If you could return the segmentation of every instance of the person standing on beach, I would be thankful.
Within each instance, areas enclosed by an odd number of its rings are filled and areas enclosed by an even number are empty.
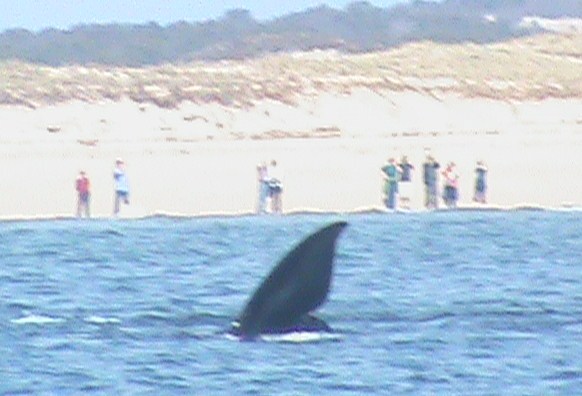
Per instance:
[[[439,163],[428,153],[426,161],[423,165],[423,179],[425,186],[425,207],[428,209],[438,209],[438,170],[440,167]]]
[[[443,172],[444,182],[444,186],[443,199],[445,203],[448,208],[456,208],[459,195],[458,192],[458,182],[459,176],[456,171],[456,166],[454,162],[450,162],[447,167]]]
[[[278,171],[277,164],[276,160],[272,160],[268,172],[268,179],[269,193],[271,200],[271,212],[277,214],[282,214],[282,183]]]
[[[412,185],[411,181],[412,177],[412,171],[414,170],[414,166],[408,162],[407,156],[403,156],[400,163],[398,165],[401,170],[401,175],[400,182],[398,190],[399,190],[400,201],[402,208],[410,209],[410,205],[411,189]]]
[[[265,162],[261,162],[261,163],[257,165],[258,193],[257,214],[265,214],[267,210],[267,201],[270,194],[269,181],[268,170],[267,166]]]
[[[120,208],[120,202],[127,204],[129,204],[129,184],[127,176],[125,172],[125,165],[123,159],[117,158],[114,173],[115,193],[114,216],[118,215]]]
[[[396,163],[394,158],[390,158],[387,165],[386,165],[381,169],[384,175],[385,183],[384,189],[385,197],[385,204],[388,209],[396,209],[397,205],[398,186],[398,182],[400,177],[400,170]]]
[[[77,213],[77,217],[80,218],[82,217],[82,212],[84,211],[86,219],[90,217],[90,183],[89,179],[86,174],[85,171],[81,170],[76,180],[76,190],[78,194]]]
[[[488,170],[483,161],[479,160],[477,164],[475,171],[476,172],[475,189],[473,201],[484,204],[488,203],[486,198],[487,192],[487,174]]]

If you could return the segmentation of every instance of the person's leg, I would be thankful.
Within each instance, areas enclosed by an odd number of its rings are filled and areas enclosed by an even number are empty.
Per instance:
[[[409,182],[402,182],[400,185],[400,204],[402,208],[406,209],[410,209],[410,193],[411,189],[410,188],[411,186]]]
[[[434,207],[433,198],[433,190],[432,186],[428,185],[426,187],[426,192],[427,196],[426,201],[427,199],[427,203],[426,207],[429,209],[433,208]]]
[[[265,182],[261,182],[260,191],[260,213],[264,214],[265,213],[267,212],[267,203],[269,195],[269,187],[267,183]]]
[[[399,196],[399,192],[398,183],[394,183],[393,186],[393,191],[394,189],[393,196],[394,194],[393,201],[393,209],[397,209],[398,208]]]
[[[258,195],[257,200],[256,213],[259,214],[263,213],[263,189],[262,182],[259,182],[258,189]]]
[[[394,183],[394,193],[393,203],[394,209],[397,209],[399,206],[400,193],[398,183]]]
[[[389,188],[389,209],[395,209],[395,202],[396,194],[394,186],[391,184]]]
[[[77,207],[76,215],[78,219],[79,218],[81,217],[82,207],[82,199],[80,194],[78,194]]]
[[[480,193],[481,203],[486,204],[487,202],[487,187],[484,183],[482,189]]]
[[[86,218],[90,218],[90,195],[88,195],[86,199],[85,206],[85,212]]]
[[[115,194],[114,211],[114,215],[117,215],[119,212],[120,200],[120,196],[119,192],[116,192]]]
[[[274,196],[274,213],[276,213],[280,214],[281,212],[281,192],[279,191],[277,191]]]
[[[429,208],[430,206],[430,190],[428,185],[426,183],[424,187],[425,199],[425,208]]]
[[[430,194],[431,208],[436,209],[438,208],[438,190],[436,184],[432,185],[431,184],[430,190],[431,188]]]

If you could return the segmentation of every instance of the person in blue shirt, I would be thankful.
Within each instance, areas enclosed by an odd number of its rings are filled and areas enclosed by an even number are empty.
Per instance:
[[[114,177],[115,189],[115,194],[114,215],[117,216],[119,212],[120,208],[120,202],[127,204],[129,204],[129,184],[127,176],[125,172],[125,166],[124,162],[121,158],[117,158],[113,176]]]
[[[390,158],[387,165],[386,165],[381,169],[383,173],[385,182],[384,189],[385,198],[384,200],[385,204],[388,209],[396,209],[397,205],[398,183],[400,176],[401,170],[395,162],[395,158]]]

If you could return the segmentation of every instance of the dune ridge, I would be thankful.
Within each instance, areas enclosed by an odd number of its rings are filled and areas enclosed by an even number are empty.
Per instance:
[[[218,104],[235,108],[246,108],[267,99],[287,104],[296,104],[301,97],[317,95],[323,91],[348,94],[355,89],[364,88],[379,92],[404,91],[412,90],[436,97],[444,93],[454,93],[466,97],[482,97],[503,100],[519,100],[553,98],[582,98],[582,33],[568,34],[542,34],[501,43],[482,45],[467,43],[455,45],[438,44],[427,41],[409,44],[387,51],[353,55],[330,51],[273,54],[252,60],[184,63],[136,68],[104,66],[103,65],[50,67],[14,61],[0,63],[0,104],[25,106],[33,108],[75,101],[93,103],[128,99],[137,103],[152,104],[164,108],[175,108],[186,102],[201,104]]]

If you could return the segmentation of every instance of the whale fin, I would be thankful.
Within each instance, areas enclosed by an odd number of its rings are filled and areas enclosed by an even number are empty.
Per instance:
[[[337,222],[323,228],[309,236],[289,252],[276,266],[255,291],[240,315],[233,330],[236,334],[246,338],[252,338],[262,333],[281,333],[301,325],[307,315],[324,303],[330,288],[336,240],[343,229],[347,226],[347,222]],[[320,328],[330,329],[325,322],[321,321],[326,325]]]

